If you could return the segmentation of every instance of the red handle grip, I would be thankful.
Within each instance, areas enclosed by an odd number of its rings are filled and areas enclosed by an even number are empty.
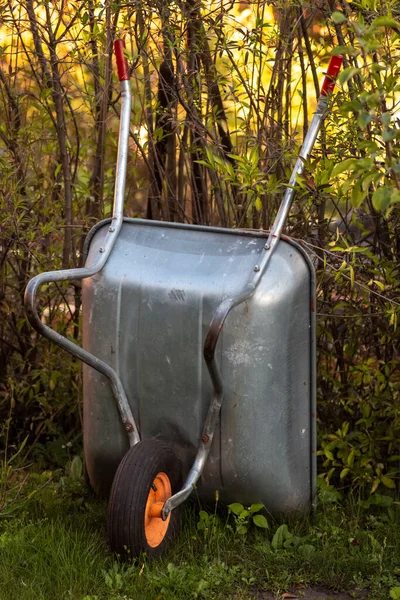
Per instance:
[[[114,48],[116,60],[117,65],[118,77],[120,81],[129,80],[129,70],[127,61],[124,54],[125,45],[125,41],[121,39],[115,40],[114,44]]]
[[[327,96],[331,94],[333,90],[335,85],[336,79],[340,70],[343,60],[343,55],[337,55],[332,57],[331,57],[321,90],[321,96]]]

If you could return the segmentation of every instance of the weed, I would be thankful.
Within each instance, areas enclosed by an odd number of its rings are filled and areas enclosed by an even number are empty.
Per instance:
[[[216,600],[220,598],[255,599],[258,590],[269,590],[275,593],[302,586],[322,585],[333,589],[354,591],[369,588],[374,600],[394,599],[400,584],[398,557],[400,550],[400,510],[395,498],[375,495],[375,500],[351,497],[345,502],[325,500],[323,492],[316,514],[312,520],[305,516],[279,523],[268,517],[268,528],[257,526],[254,517],[263,516],[261,504],[248,507],[235,505],[224,512],[217,503],[212,513],[192,504],[185,505],[182,531],[163,560],[150,562],[145,558],[126,564],[116,561],[105,544],[105,503],[86,493],[79,459],[74,459],[65,470],[37,474],[32,472],[22,488],[19,509],[14,512],[14,518],[0,521],[0,600],[137,600]]]
[[[204,510],[199,510],[199,520],[197,524],[197,530],[202,533],[202,534],[205,539],[210,538],[210,539],[222,528],[222,524],[220,519],[217,514],[211,512],[211,514]]]
[[[105,503],[85,493],[79,461],[74,459],[65,470],[39,474],[31,473],[22,490],[23,503],[11,519],[0,521],[0,600],[137,600],[216,600],[224,598],[255,599],[258,590],[269,590],[275,593],[302,586],[322,585],[333,589],[354,591],[369,588],[374,600],[396,599],[400,580],[398,557],[400,550],[400,508],[395,500],[376,497],[375,501],[351,497],[345,502],[320,502],[312,522],[307,516],[278,523],[268,517],[268,529],[257,527],[253,517],[262,516],[260,505],[230,509],[223,511],[217,503],[213,512],[195,508],[194,504],[185,505],[182,531],[164,559],[151,562],[145,558],[126,564],[116,561],[105,544]],[[37,488],[37,493],[31,497],[32,488]],[[244,523],[246,531],[238,530]]]
[[[266,517],[259,512],[265,510],[264,504],[252,504],[250,507],[246,508],[240,503],[233,503],[228,506],[229,513],[233,515],[235,526],[235,532],[238,534],[243,535],[247,533],[252,523],[253,524],[260,529],[269,529],[269,525]]]

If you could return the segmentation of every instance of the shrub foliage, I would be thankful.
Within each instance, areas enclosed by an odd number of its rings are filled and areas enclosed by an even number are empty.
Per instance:
[[[36,336],[27,323],[23,308],[23,294],[28,278],[40,271],[81,265],[84,235],[95,221],[110,214],[118,129],[119,93],[112,60],[112,43],[116,36],[125,36],[134,92],[126,205],[127,215],[232,227],[270,228],[319,92],[319,80],[332,53],[343,53],[345,61],[334,102],[304,177],[298,180],[298,197],[288,225],[292,235],[302,240],[316,261],[318,285],[318,386],[321,471],[329,484],[359,486],[372,493],[379,487],[395,488],[399,461],[399,268],[400,132],[398,119],[400,32],[397,2],[368,0],[356,3],[339,0],[231,3],[181,2],[49,1],[7,2],[0,9],[0,198],[2,218],[0,246],[0,414],[7,443],[16,446],[29,435],[25,449],[46,461],[62,462],[66,445],[79,441],[80,415],[80,369],[71,359]],[[42,296],[43,320],[79,341],[80,287],[73,283],[67,287],[49,287]]]

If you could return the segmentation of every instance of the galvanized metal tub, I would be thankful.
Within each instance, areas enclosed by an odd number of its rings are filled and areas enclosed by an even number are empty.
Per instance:
[[[203,343],[214,311],[221,301],[243,289],[264,247],[266,235],[255,232],[155,222],[125,218],[122,229],[109,258],[101,273],[83,281],[83,342],[86,349],[112,366],[120,376],[142,439],[157,435],[173,445],[187,472],[194,459],[212,394],[212,385],[203,357]],[[222,502],[262,503],[274,514],[309,510],[315,494],[315,289],[313,267],[304,250],[287,237],[280,242],[263,277],[251,299],[234,309],[227,318],[217,348],[217,354],[226,391],[211,451],[197,489],[198,494],[207,501],[213,499],[217,489]],[[108,379],[84,364],[84,444],[87,467],[92,486],[99,494],[108,494],[117,466],[128,448],[128,442]],[[104,222],[97,225],[88,236],[89,249],[86,267],[91,265],[103,242],[108,228]]]

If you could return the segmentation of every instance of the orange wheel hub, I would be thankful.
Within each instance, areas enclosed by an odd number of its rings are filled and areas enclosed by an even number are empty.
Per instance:
[[[146,539],[149,546],[154,548],[160,544],[164,538],[167,532],[171,515],[168,515],[167,519],[163,522],[161,515],[163,506],[166,501],[172,494],[171,484],[168,475],[163,472],[159,472],[155,477],[149,492],[146,504],[144,522]]]

